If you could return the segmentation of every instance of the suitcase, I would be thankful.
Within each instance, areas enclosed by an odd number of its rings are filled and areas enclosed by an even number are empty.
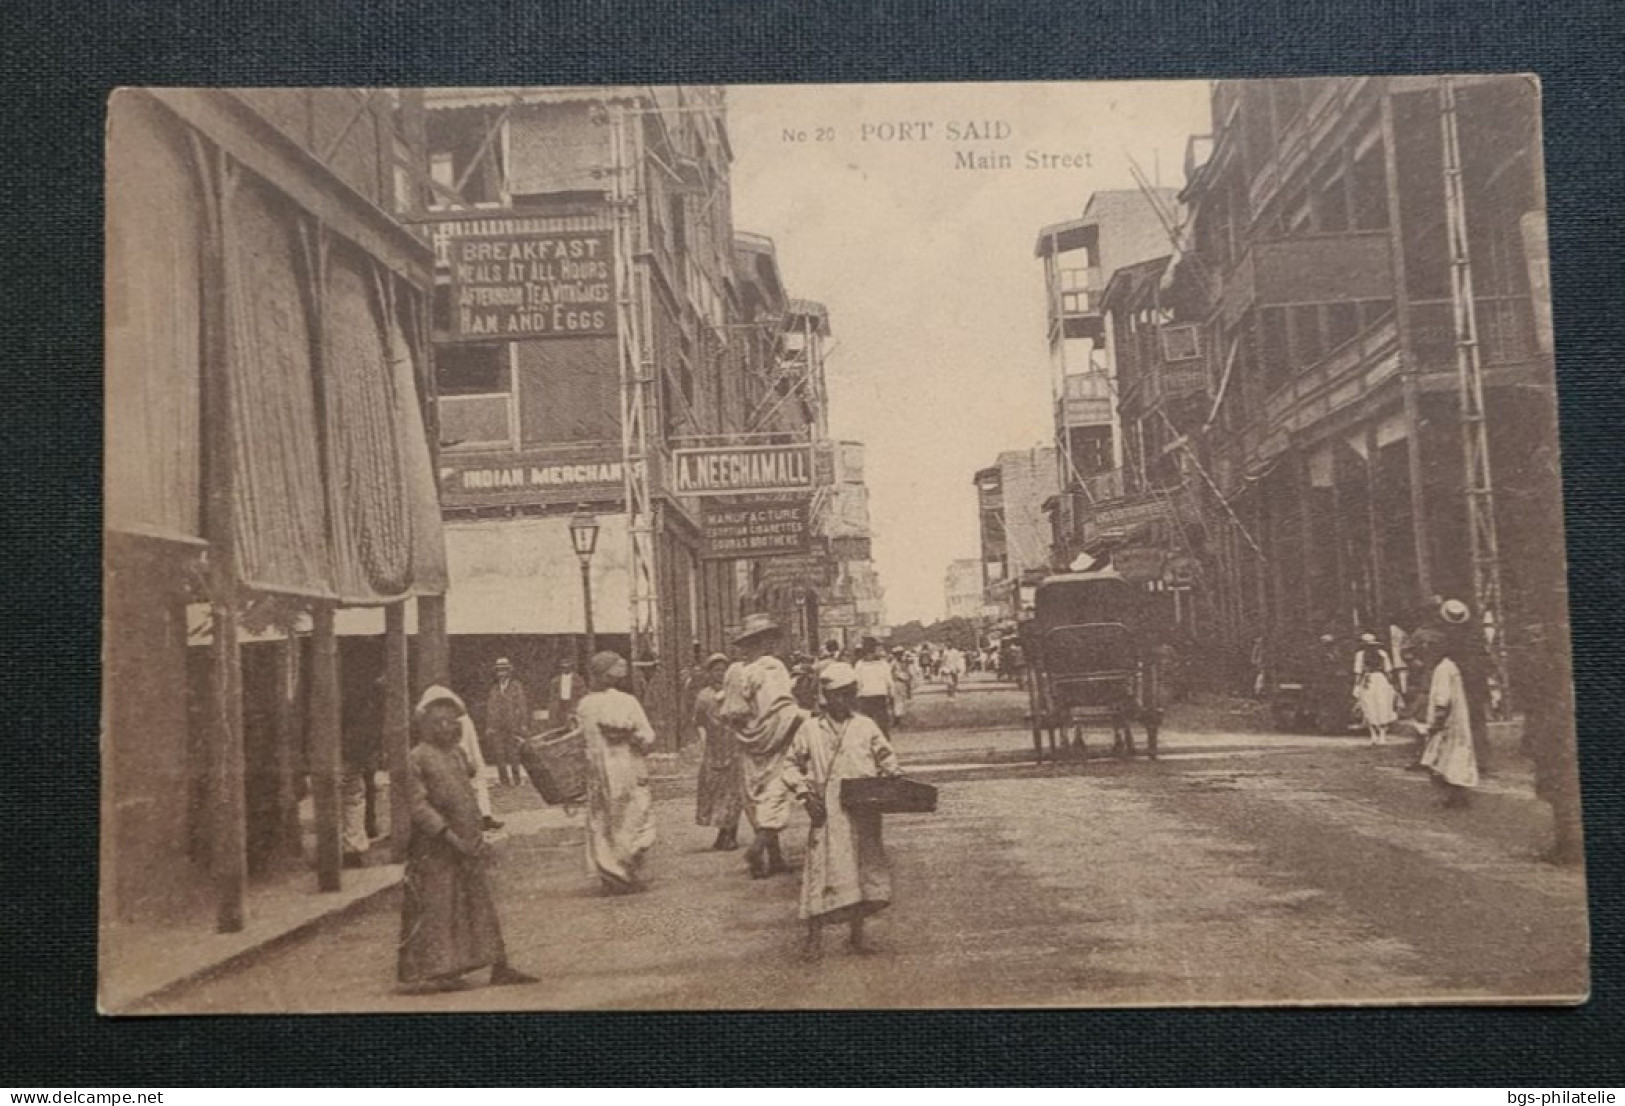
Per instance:
[[[936,787],[902,777],[872,777],[842,779],[840,795],[842,807],[852,813],[879,814],[928,813],[936,812],[938,792]]]
[[[587,795],[588,765],[584,734],[577,726],[549,730],[520,743],[520,760],[537,791],[548,805],[584,805]]]

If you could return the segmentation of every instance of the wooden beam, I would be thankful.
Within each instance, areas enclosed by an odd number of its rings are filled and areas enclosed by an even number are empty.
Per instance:
[[[410,769],[408,759],[410,743],[410,707],[408,681],[407,642],[405,628],[405,601],[385,606],[384,671],[382,737],[390,778],[389,803],[391,850],[395,862],[405,862],[411,820],[410,795]]]
[[[444,595],[422,595],[417,598],[418,630],[418,644],[416,686],[418,691],[433,685],[449,686],[449,646],[446,615],[446,601]]]
[[[339,676],[334,610],[332,603],[320,602],[313,609],[314,632],[310,680],[311,698],[310,773],[316,832],[315,853],[319,890],[325,892],[337,891],[341,886],[342,856],[341,788],[342,768]]]
[[[302,771],[302,738],[303,724],[299,692],[299,640],[292,632],[277,644],[277,680],[275,765],[277,792],[278,844],[284,857],[299,858],[302,854],[302,837],[299,813],[298,781]]]

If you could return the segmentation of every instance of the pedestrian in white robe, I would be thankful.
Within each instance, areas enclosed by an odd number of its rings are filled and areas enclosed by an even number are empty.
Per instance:
[[[741,772],[745,811],[756,837],[744,855],[751,878],[763,878],[789,870],[783,858],[779,835],[788,822],[793,801],[783,781],[783,767],[793,738],[809,717],[795,701],[789,669],[771,652],[779,640],[780,630],[765,614],[748,615],[734,643],[743,656],[725,673],[720,717],[730,728],[742,751]]]
[[[605,890],[616,895],[644,890],[643,863],[657,836],[645,755],[653,749],[656,736],[639,701],[620,688],[630,672],[626,661],[614,652],[597,653],[590,662],[592,691],[580,700],[575,717],[584,734],[589,767],[586,827],[586,856],[589,872],[599,878]]]
[[[1393,667],[1387,652],[1383,650],[1374,634],[1364,632],[1354,658],[1354,670],[1355,682],[1353,692],[1374,747],[1387,744],[1387,728],[1397,720],[1392,672]]]
[[[892,895],[891,877],[882,842],[882,817],[878,814],[852,814],[841,805],[841,789],[845,780],[895,775],[901,770],[894,750],[874,720],[856,711],[857,675],[849,664],[838,663],[827,666],[821,678],[827,712],[804,726],[796,736],[783,774],[787,787],[806,806],[812,826],[802,876],[800,914],[808,923],[803,954],[812,959],[820,953],[822,926],[841,922],[849,926],[849,948],[865,953],[864,920],[889,905]]]
[[[1420,763],[1433,773],[1433,779],[1445,792],[1444,805],[1451,807],[1467,805],[1471,789],[1478,786],[1479,772],[1475,754],[1469,703],[1460,668],[1448,651],[1448,641],[1432,631],[1419,631],[1412,639],[1412,646],[1432,668],[1426,711],[1426,739]]]

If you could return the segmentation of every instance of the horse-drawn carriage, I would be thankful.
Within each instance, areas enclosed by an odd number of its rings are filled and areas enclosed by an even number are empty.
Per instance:
[[[1046,734],[1051,760],[1064,750],[1082,756],[1085,730],[1090,723],[1110,725],[1114,752],[1127,756],[1135,754],[1133,723],[1145,725],[1147,754],[1155,760],[1161,720],[1159,662],[1151,630],[1153,613],[1144,592],[1122,578],[1114,569],[1047,576],[1035,590],[1033,614],[1022,626],[1023,647],[1030,670],[1029,690],[1035,759],[1043,761]]]

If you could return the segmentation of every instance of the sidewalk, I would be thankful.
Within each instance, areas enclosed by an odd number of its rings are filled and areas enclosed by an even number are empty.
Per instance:
[[[344,870],[338,892],[318,892],[314,870],[289,870],[255,883],[248,892],[245,929],[235,933],[217,933],[210,917],[202,916],[171,925],[104,925],[100,937],[98,1008],[103,1015],[140,1014],[145,1006],[168,991],[222,972],[369,904],[401,884],[405,867],[397,863],[376,863],[363,868]],[[523,788],[493,788],[494,814],[505,826],[486,837],[497,848],[508,838],[525,837],[545,846],[568,846],[582,841],[582,812],[544,806],[529,785]],[[374,842],[374,854],[388,857],[390,844],[387,837]],[[387,815],[381,811],[379,820],[387,824]]]

